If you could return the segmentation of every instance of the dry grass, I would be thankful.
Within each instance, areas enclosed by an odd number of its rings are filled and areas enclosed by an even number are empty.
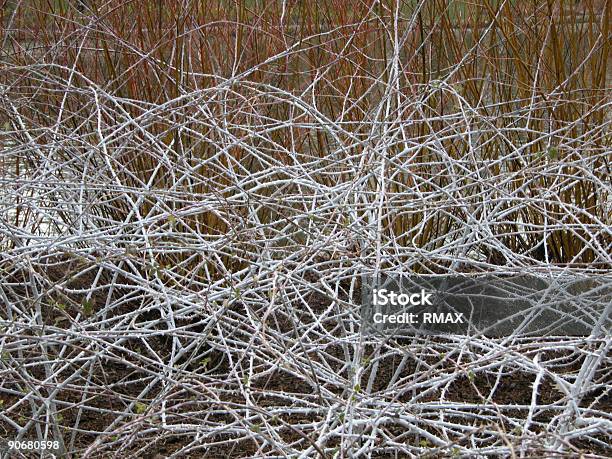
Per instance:
[[[252,152],[266,152],[277,166],[317,161],[335,172],[311,176],[321,185],[331,187],[350,181],[355,159],[366,153],[371,164],[381,159],[368,150],[388,157],[387,217],[381,222],[381,237],[400,246],[433,249],[444,245],[448,235],[458,234],[469,219],[483,216],[455,205],[433,216],[413,203],[452,182],[462,196],[483,197],[492,183],[500,193],[513,197],[496,209],[505,218],[490,222],[490,234],[502,247],[479,247],[474,250],[498,263],[505,263],[504,249],[554,263],[602,263],[596,253],[610,244],[609,233],[589,238],[590,227],[610,223],[607,187],[609,143],[606,80],[609,51],[610,2],[551,2],[545,3],[503,2],[457,3],[438,2],[360,2],[348,8],[337,2],[221,2],[139,2],[109,1],[81,12],[63,2],[34,1],[20,7],[10,21],[17,32],[6,31],[4,84],[30,101],[22,114],[29,126],[52,127],[61,118],[60,134],[72,147],[59,149],[57,155],[85,155],[96,140],[97,121],[123,139],[105,146],[116,162],[119,182],[127,187],[149,187],[197,196],[218,194],[228,201],[241,192],[231,190],[238,177],[263,171],[271,164]],[[204,211],[179,222],[199,234],[219,235],[228,232],[230,222],[211,211]],[[276,222],[304,209],[288,209],[284,216],[275,208],[260,206],[256,214],[261,224]],[[122,222],[131,212],[131,204],[115,202],[98,210]],[[545,206],[523,203],[525,197],[541,195],[545,189],[556,197]],[[268,187],[261,195],[300,193],[296,186],[278,190]],[[148,215],[157,202],[143,199],[140,214]],[[470,162],[463,170],[451,170],[446,162]],[[167,203],[170,212],[181,213],[183,203]],[[233,218],[244,219],[246,210],[233,207]],[[364,212],[356,212],[354,225],[368,218]],[[147,119],[138,131],[132,120]],[[53,143],[46,132],[38,142]],[[377,185],[372,178],[369,190],[376,195]],[[5,104],[5,119],[15,117]],[[52,63],[32,70],[31,63]],[[126,135],[134,139],[129,146],[123,144]],[[96,103],[104,104],[98,120]],[[91,87],[101,94],[96,102]]]

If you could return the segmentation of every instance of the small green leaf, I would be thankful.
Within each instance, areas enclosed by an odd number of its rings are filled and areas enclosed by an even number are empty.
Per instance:
[[[138,414],[142,414],[146,412],[147,407],[144,403],[140,402],[137,402],[135,405],[135,412]]]
[[[206,368],[211,361],[211,359],[210,357],[206,357],[200,361],[201,366],[205,368]]]
[[[548,155],[550,159],[555,160],[559,157],[559,153],[557,148],[555,147],[550,147],[548,150]]]
[[[93,304],[91,300],[84,300],[82,303],[82,307],[83,311],[86,316],[90,316],[93,312]]]
[[[354,387],[354,391],[356,392],[360,392],[361,391],[361,387],[360,384],[356,384]]]
[[[176,217],[173,216],[175,215],[170,214],[167,219],[171,226],[174,226],[176,223]]]
[[[472,370],[469,370],[467,373],[467,377],[470,382],[473,382],[475,377],[475,376]]]
[[[261,432],[261,428],[259,424],[254,424],[251,426],[251,430],[256,433],[260,433]]]
[[[419,442],[419,446],[426,448],[430,447],[430,444],[428,440],[426,439],[421,439]]]

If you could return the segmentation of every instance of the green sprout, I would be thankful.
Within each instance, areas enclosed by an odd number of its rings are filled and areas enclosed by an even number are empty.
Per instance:
[[[142,414],[146,412],[147,406],[143,403],[141,402],[137,402],[135,405],[135,410],[136,414]]]
[[[86,316],[90,316],[93,312],[93,302],[90,300],[84,300],[82,303],[82,307],[84,315]]]
[[[430,446],[430,442],[426,439],[421,439],[419,442],[419,446],[423,447],[424,448],[429,448]]]

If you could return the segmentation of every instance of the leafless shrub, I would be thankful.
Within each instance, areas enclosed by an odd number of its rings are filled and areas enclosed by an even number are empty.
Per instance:
[[[611,2],[581,2],[548,2],[549,9],[508,2],[367,2],[348,8],[337,2],[280,2],[269,8],[259,2],[183,2],[91,2],[85,8],[45,2],[18,2],[5,15],[0,83],[2,134],[0,212],[0,423],[7,439],[59,439],[63,451],[86,457],[137,457],[153,451],[233,456],[350,457],[374,456],[573,455],[582,450],[608,453],[610,337],[598,326],[589,337],[545,339],[462,337],[383,340],[361,336],[359,313],[360,276],[382,271],[447,274],[461,272],[609,275],[611,266],[610,103],[606,76]]]

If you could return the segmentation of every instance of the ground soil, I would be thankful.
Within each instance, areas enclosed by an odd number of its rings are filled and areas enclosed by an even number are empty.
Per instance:
[[[107,359],[95,368],[92,378],[96,387],[88,396],[87,405],[100,408],[101,412],[84,411],[78,421],[80,432],[75,436],[74,457],[78,457],[98,436],[97,432],[104,431],[115,418],[110,412],[124,410],[125,400],[135,399],[146,385],[146,374],[139,370],[137,364],[130,363],[130,357],[117,354],[114,359]],[[268,377],[254,382],[252,386],[255,402],[262,408],[279,403],[269,392],[282,392],[301,397],[317,397],[313,387],[300,379],[290,377],[286,374],[273,374]],[[501,378],[493,395],[487,402],[502,405],[528,405],[532,399],[534,376],[518,372],[514,372]],[[466,376],[457,377],[445,393],[445,400],[468,403],[484,403],[497,381],[491,376],[476,375],[470,378]],[[141,449],[125,451],[126,456],[162,458],[173,454],[192,441],[192,436],[186,437],[165,433],[156,437],[157,441],[133,441]],[[215,458],[254,457],[259,446],[249,440],[230,446],[222,445],[181,457]],[[377,392],[384,390],[397,367],[398,362],[392,358],[380,362],[373,390]],[[581,405],[611,413],[612,403],[608,394],[602,391],[586,394]],[[537,397],[544,403],[553,403],[562,399],[563,395],[548,378],[543,378]],[[70,323],[67,317],[73,314],[73,306],[68,305],[65,310],[47,310],[44,321],[57,326]],[[612,450],[577,439],[572,446],[584,453],[607,457],[612,455]],[[7,388],[17,393],[23,390],[15,383],[4,379],[0,391],[5,407],[17,402],[17,396],[6,392]],[[76,388],[61,391],[56,400],[73,404],[81,401],[82,393]],[[62,423],[68,431],[77,421],[77,409],[61,409]],[[167,337],[154,338],[150,343],[162,357],[170,351]],[[210,364],[216,366],[216,374],[220,382],[228,367],[223,355],[217,355]],[[328,304],[326,298],[313,293],[309,299],[311,309],[321,312]],[[302,442],[302,447],[308,447],[308,442],[294,431],[286,429],[283,434],[284,441]],[[182,398],[181,403],[190,403],[189,408],[194,412],[199,405],[204,412],[208,407],[194,396],[192,400]],[[13,438],[15,434],[11,426],[0,420],[0,437]],[[53,266],[48,274],[53,278],[62,279],[67,270],[66,266]],[[243,397],[227,392],[223,396],[223,402],[245,404]],[[419,399],[420,403],[440,400],[441,393],[431,392]],[[534,420],[543,423],[550,421],[555,413],[542,411]],[[12,418],[22,424],[30,407],[25,405],[22,413],[12,413]],[[582,361],[578,359],[567,366],[566,371],[573,372],[578,370]],[[279,330],[288,331],[292,325],[280,320],[275,322]],[[414,394],[408,392],[397,398],[399,403],[407,403]],[[340,363],[344,357],[340,350],[329,349],[329,354],[335,356]],[[525,416],[524,412],[506,409],[504,414],[518,417]],[[409,364],[404,370],[402,376],[409,377],[416,368]],[[31,374],[44,381],[43,371],[34,369]],[[103,293],[96,293],[92,301],[102,301],[105,297]],[[293,424],[306,419],[281,419],[288,424]],[[228,422],[229,418],[217,414],[218,422]],[[91,279],[76,279],[83,285],[90,283]],[[109,451],[101,457],[120,457]],[[547,453],[534,451],[533,458],[541,454],[544,458]],[[23,360],[34,359],[35,355],[25,355]],[[432,347],[441,341],[435,338],[431,342]],[[25,294],[17,288],[13,290],[15,294]],[[186,366],[189,371],[196,371],[195,367]],[[606,374],[597,374],[597,378],[605,378]],[[562,357],[564,353],[560,352],[553,357]],[[78,304],[81,299],[75,298],[74,305]],[[602,435],[600,440],[605,443],[607,439]],[[543,355],[546,360],[554,355]],[[500,421],[500,426],[511,428]],[[123,308],[129,309],[131,305],[127,304]],[[139,350],[136,343],[133,350]],[[66,378],[71,373],[67,369]]]

